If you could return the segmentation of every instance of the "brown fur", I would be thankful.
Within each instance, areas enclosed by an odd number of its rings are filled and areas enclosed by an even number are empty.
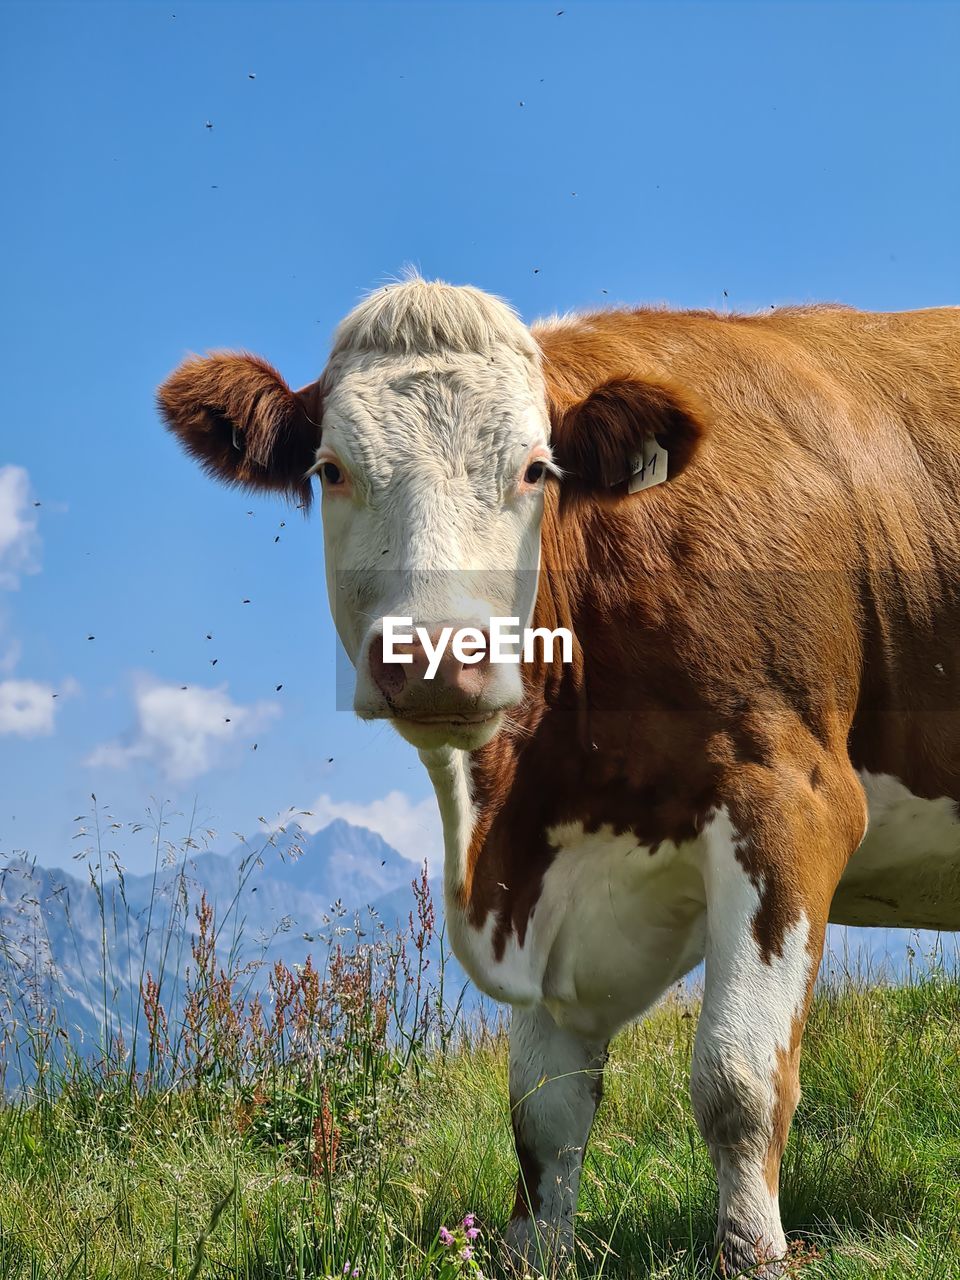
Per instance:
[[[158,405],[167,425],[213,478],[245,488],[278,490],[296,496],[305,508],[311,502],[311,484],[305,473],[312,464],[320,435],[318,405],[311,401],[316,384],[295,394],[273,367],[259,357],[241,353],[222,352],[186,360],[158,389]]]

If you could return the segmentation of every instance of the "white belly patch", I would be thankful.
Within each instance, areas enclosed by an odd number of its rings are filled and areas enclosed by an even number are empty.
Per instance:
[[[863,842],[851,859],[835,895],[831,917],[834,923],[869,926],[960,929],[960,821],[956,802],[948,797],[930,800],[917,797],[895,778],[885,775],[860,774],[868,802],[868,826]]]
[[[511,933],[499,961],[494,957],[492,916],[481,930],[471,929],[461,917],[454,927],[456,953],[479,987],[498,999],[520,1004],[543,1002],[559,1024],[587,1037],[604,1038],[646,1008],[702,958],[705,935],[705,906],[699,841],[679,847],[664,842],[654,855],[631,834],[615,835],[609,826],[588,834],[580,824],[565,824],[547,833],[557,853],[547,872],[521,947]]]

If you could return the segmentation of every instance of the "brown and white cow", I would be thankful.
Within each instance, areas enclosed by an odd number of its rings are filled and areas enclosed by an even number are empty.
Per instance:
[[[960,928],[960,309],[874,315],[836,307],[785,309],[759,316],[621,309],[524,325],[502,302],[472,289],[414,280],[374,293],[342,322],[322,377],[295,394],[263,360],[225,353],[187,360],[160,389],[162,414],[189,451],[221,481],[310,498],[310,475],[320,473],[328,584],[337,630],[357,669],[356,711],[389,721],[418,748],[436,791],[444,825],[446,912],[455,952],[480,988],[512,1006],[510,1086],[520,1177],[510,1236],[515,1248],[570,1249],[580,1172],[611,1035],[705,957],[707,978],[692,1067],[692,1102],[719,1179],[719,1243],[728,1273],[778,1274],[786,1246],[777,1203],[780,1162],[798,1095],[799,1046],[828,920],[858,925]],[[381,618],[406,614],[428,631],[509,614],[574,633],[575,657],[515,667],[445,661],[431,682],[420,660],[401,668],[383,663]],[[668,456],[668,481],[633,493],[627,480],[653,439]]]

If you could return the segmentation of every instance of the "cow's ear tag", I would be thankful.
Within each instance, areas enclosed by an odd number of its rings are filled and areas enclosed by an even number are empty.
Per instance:
[[[628,492],[632,494],[644,490],[664,482],[667,478],[668,468],[668,452],[652,435],[644,439],[642,453],[632,457]]]

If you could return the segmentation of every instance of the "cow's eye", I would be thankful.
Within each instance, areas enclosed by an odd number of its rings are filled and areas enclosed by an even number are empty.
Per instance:
[[[335,463],[327,461],[323,464],[322,471],[323,480],[327,485],[336,486],[343,484],[344,480],[343,474],[340,468]]]
[[[546,469],[545,463],[541,461],[535,461],[529,465],[525,473],[524,478],[525,483],[531,485],[535,485],[540,481],[544,474]]]

